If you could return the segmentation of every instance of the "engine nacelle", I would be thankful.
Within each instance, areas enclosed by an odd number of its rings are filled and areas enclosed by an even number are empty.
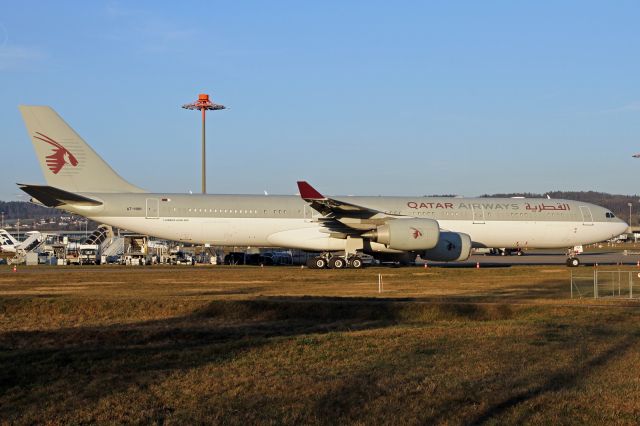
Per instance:
[[[440,237],[438,243],[433,249],[426,250],[420,254],[421,258],[425,260],[444,261],[463,261],[469,258],[471,253],[472,245],[471,239],[469,235],[463,233],[449,232],[440,232]]]
[[[418,251],[430,249],[436,247],[439,239],[440,232],[438,222],[431,219],[396,219],[390,221],[383,225],[377,227],[376,230],[365,233],[362,237],[370,238],[374,241],[385,245],[390,249],[406,251]]]

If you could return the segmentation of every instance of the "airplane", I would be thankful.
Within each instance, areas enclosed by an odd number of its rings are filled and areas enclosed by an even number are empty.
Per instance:
[[[465,261],[470,255],[472,247],[537,248],[565,248],[607,240],[624,232],[629,226],[609,210],[592,204],[568,200],[489,198],[324,196],[304,180],[298,182],[299,196],[275,195],[228,195],[151,193],[129,183],[118,174],[49,106],[19,106],[47,185],[17,184],[36,203],[65,210],[101,223],[168,240],[222,246],[281,247],[321,253],[309,260],[309,268],[361,268],[363,252],[383,261],[411,263],[419,256],[423,259],[437,261]],[[578,266],[581,262],[574,256],[567,259],[568,266]]]
[[[20,242],[15,239],[9,232],[4,229],[0,229],[0,252],[5,253],[16,253],[16,247],[20,245]]]
[[[40,231],[31,231],[25,232],[25,239],[21,241],[16,240],[9,232],[3,229],[0,229],[0,252],[9,253],[16,253],[29,251],[41,243],[45,237]]]

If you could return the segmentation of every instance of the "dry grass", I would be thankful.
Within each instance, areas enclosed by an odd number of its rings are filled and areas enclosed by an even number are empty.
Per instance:
[[[482,269],[368,269],[361,271],[320,271],[292,268],[219,267],[211,268],[174,267],[22,268],[14,274],[6,267],[0,271],[0,419],[5,423],[311,423],[495,424],[510,423],[639,423],[640,405],[633,396],[640,394],[640,380],[634,372],[640,361],[639,311],[635,302],[570,300],[567,268],[534,267]],[[385,293],[377,294],[377,273],[383,273]]]

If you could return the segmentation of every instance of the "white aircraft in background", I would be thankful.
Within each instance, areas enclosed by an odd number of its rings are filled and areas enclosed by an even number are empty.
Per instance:
[[[4,229],[0,229],[0,252],[13,253],[17,253],[21,251],[28,251],[33,249],[43,241],[46,235],[38,231],[29,231],[24,233],[25,239],[21,241],[16,240],[13,236]]]
[[[628,226],[607,209],[591,204],[569,200],[421,197],[326,197],[303,181],[297,183],[301,196],[229,195],[150,193],[123,180],[52,108],[44,106],[20,106],[22,115],[48,185],[19,184],[20,188],[41,204],[62,209],[116,227],[169,240],[210,245],[295,248],[320,253],[308,266],[318,268],[361,268],[361,254],[366,253],[383,260],[412,261],[419,255],[425,260],[458,261],[467,259],[473,247],[530,248],[564,248],[607,240],[624,232]],[[578,266],[578,258],[570,258],[568,264]]]
[[[7,253],[16,253],[16,247],[20,245],[19,241],[18,241],[7,231],[3,229],[0,229],[0,252]]]

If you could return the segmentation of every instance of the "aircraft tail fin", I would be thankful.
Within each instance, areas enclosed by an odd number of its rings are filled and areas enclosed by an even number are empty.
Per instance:
[[[131,184],[118,175],[52,108],[45,106],[19,106],[22,115],[46,181],[48,185],[64,190],[74,192],[104,192],[108,193],[141,192],[145,191]]]
[[[4,229],[0,229],[0,239],[5,239],[8,244],[10,241],[10,245],[16,245],[20,243],[9,233],[9,232]]]

